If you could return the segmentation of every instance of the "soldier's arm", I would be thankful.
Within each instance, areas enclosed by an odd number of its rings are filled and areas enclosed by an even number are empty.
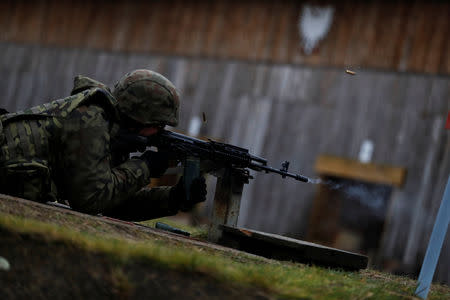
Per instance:
[[[78,107],[66,117],[62,125],[62,146],[63,156],[60,160],[60,166],[63,170],[59,188],[74,209],[93,214],[99,213],[110,210],[115,207],[119,206],[132,197],[144,186],[149,183],[150,178],[148,168],[142,160],[136,159],[131,159],[112,169],[111,164],[109,124],[103,109],[95,105]]]
[[[171,194],[172,187],[162,186],[161,187],[143,188],[139,191],[125,203],[105,212],[106,215],[126,220],[135,221],[140,221],[163,217],[166,216],[175,215],[179,209],[178,199],[174,198]]]

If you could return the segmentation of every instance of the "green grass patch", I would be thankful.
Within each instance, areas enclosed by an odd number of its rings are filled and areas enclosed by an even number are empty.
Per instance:
[[[174,244],[163,239],[142,241],[125,240],[113,237],[103,237],[85,232],[79,232],[55,225],[8,215],[0,214],[0,227],[12,232],[32,234],[38,234],[44,239],[75,245],[85,250],[105,253],[119,267],[124,266],[129,262],[137,259],[146,261],[164,268],[186,272],[196,272],[205,274],[224,283],[237,284],[259,288],[281,298],[291,299],[302,298],[325,299],[397,299],[414,298],[415,281],[407,278],[369,270],[364,270],[360,272],[345,272],[288,262],[268,261],[264,259],[259,260],[245,254],[233,255],[225,255],[220,252],[206,251],[202,248],[186,243]],[[428,299],[450,299],[450,288],[442,285],[433,285]],[[118,286],[125,291],[130,288],[130,284],[124,274],[118,269],[114,276]],[[178,227],[177,224],[168,224]]]

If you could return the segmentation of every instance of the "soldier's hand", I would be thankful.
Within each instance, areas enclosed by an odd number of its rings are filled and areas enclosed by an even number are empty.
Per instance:
[[[206,200],[206,196],[207,192],[206,187],[206,182],[205,177],[201,176],[194,179],[191,185],[190,194],[190,201],[193,205],[198,203],[203,202]]]
[[[144,160],[146,163],[150,172],[150,177],[160,177],[164,174],[167,169],[169,165],[169,157],[167,153],[165,152],[157,152],[149,150],[146,150],[139,158],[139,159]]]
[[[184,186],[184,181],[182,176],[177,183],[172,190],[171,197],[179,204],[180,210],[184,211],[188,211],[192,209],[195,204],[205,201],[207,192],[206,189],[206,182],[204,177],[201,176],[194,179],[191,184],[189,201],[186,196],[186,190]]]

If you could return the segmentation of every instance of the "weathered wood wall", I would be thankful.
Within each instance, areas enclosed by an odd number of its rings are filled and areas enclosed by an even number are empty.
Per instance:
[[[207,119],[200,133],[251,148],[253,153],[266,157],[272,165],[278,166],[284,160],[291,160],[291,170],[314,176],[313,167],[316,158],[321,152],[356,159],[362,140],[371,139],[375,146],[373,162],[402,166],[408,169],[407,181],[404,187],[395,191],[387,220],[388,225],[383,243],[384,258],[394,258],[416,267],[420,264],[450,169],[450,132],[444,129],[445,119],[450,108],[450,81],[448,76],[437,76],[361,70],[355,77],[337,69],[254,63],[148,55],[134,55],[78,49],[68,49],[0,43],[1,71],[0,90],[0,105],[13,111],[69,95],[74,74],[84,74],[110,84],[126,72],[138,68],[148,68],[160,72],[172,80],[182,93],[182,117],[180,129],[187,130],[191,118],[206,113]],[[245,188],[241,211],[240,224],[254,229],[290,235],[302,238],[305,234],[315,187],[269,174],[255,174],[255,179]],[[437,274],[439,280],[450,283],[450,234],[447,234]]]
[[[378,69],[446,74],[450,74],[450,4],[445,1],[320,1],[321,4],[331,4],[335,9],[333,23],[329,33],[312,55],[305,55],[302,50],[297,26],[303,1],[290,0],[234,1],[191,1],[181,0],[159,1],[80,1],[58,0],[34,1],[12,1],[0,1],[0,41],[20,42],[132,52],[157,53],[203,57],[228,58],[297,64],[358,68],[374,68]]]

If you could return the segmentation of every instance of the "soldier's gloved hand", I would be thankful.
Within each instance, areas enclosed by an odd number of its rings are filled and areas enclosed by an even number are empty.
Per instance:
[[[198,203],[203,202],[206,200],[207,191],[206,188],[207,187],[205,177],[201,176],[194,179],[191,185],[190,194],[190,201],[189,201],[191,205],[192,206]]]
[[[150,172],[150,177],[160,177],[164,174],[167,169],[169,165],[169,157],[167,153],[168,152],[157,152],[149,150],[147,150],[140,156],[138,158],[145,161],[147,165]]]
[[[171,192],[171,197],[175,202],[179,203],[180,210],[184,211],[188,211],[192,209],[195,204],[205,201],[207,192],[206,189],[206,182],[204,177],[201,176],[194,179],[191,184],[189,201],[188,198],[187,200],[183,177],[180,178],[178,182],[174,187]]]

